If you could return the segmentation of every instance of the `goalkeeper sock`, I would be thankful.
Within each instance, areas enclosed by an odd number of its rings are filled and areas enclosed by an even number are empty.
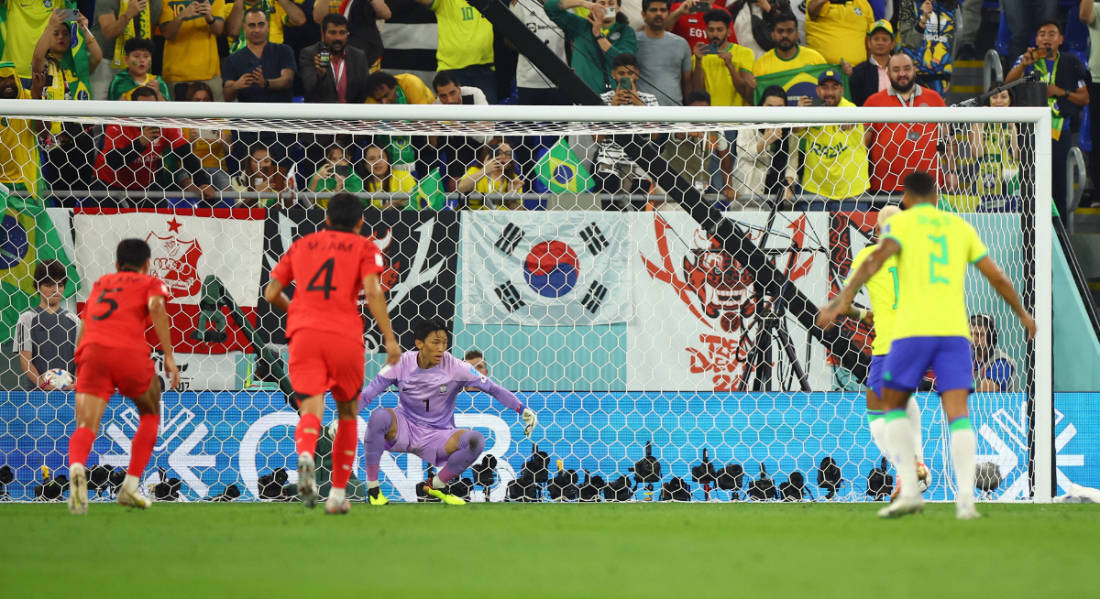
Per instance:
[[[885,435],[885,431],[886,423],[883,412],[879,411],[868,410],[868,416],[869,426],[873,442],[883,456],[887,457],[888,461],[892,461],[886,448]]]
[[[378,408],[370,413],[367,424],[367,429],[364,436],[364,460],[367,482],[378,482],[380,461],[385,445],[385,437],[393,423],[393,413],[388,409]]]
[[[480,455],[484,447],[484,437],[480,432],[473,430],[467,430],[460,437],[457,449],[447,459],[446,464],[438,473],[437,478],[445,483],[455,478],[471,466]],[[436,485],[433,480],[433,486],[442,487]]]
[[[952,460],[956,471],[957,489],[956,503],[961,504],[970,504],[974,503],[976,446],[976,439],[968,417],[960,417],[950,423],[951,435],[951,450]]]
[[[311,457],[315,455],[317,440],[319,435],[321,424],[319,417],[313,414],[307,413],[301,415],[295,430],[295,442],[297,455],[307,454]]]
[[[85,465],[96,435],[88,428],[84,427],[78,427],[71,436],[68,450],[70,467],[77,465]]]
[[[131,458],[126,474],[138,478],[143,475],[156,442],[159,419],[159,414],[143,414],[140,418],[138,427],[133,438],[131,448]]]
[[[357,442],[356,419],[348,420],[340,419],[337,423],[337,429],[333,440],[332,457],[332,489],[339,489],[342,493],[346,486],[351,474],[352,465],[354,461]]]
[[[905,409],[911,429],[911,433],[915,449],[915,459],[919,462],[923,462],[923,450],[921,412],[914,396],[911,395],[908,400]]]
[[[901,486],[901,497],[910,500],[919,498],[919,491],[915,461],[910,457],[914,455],[914,447],[910,427],[905,410],[898,409],[887,412],[885,416],[886,423],[885,436],[888,451],[887,455],[894,463]]]

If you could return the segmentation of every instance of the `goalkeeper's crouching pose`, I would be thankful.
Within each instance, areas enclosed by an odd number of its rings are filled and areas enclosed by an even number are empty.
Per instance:
[[[426,494],[452,505],[464,505],[463,499],[444,493],[447,483],[460,475],[480,457],[485,442],[483,435],[475,430],[456,428],[454,421],[456,395],[465,388],[471,387],[484,391],[521,415],[528,438],[537,422],[535,414],[510,391],[491,381],[465,362],[448,353],[449,332],[443,322],[424,321],[415,326],[414,341],[417,349],[405,352],[396,365],[385,367],[361,393],[358,407],[360,411],[392,385],[398,386],[398,405],[396,409],[378,407],[370,413],[364,435],[365,465],[369,501],[373,506],[388,503],[379,488],[379,465],[383,451],[412,453],[436,466],[439,472],[430,480],[422,484]]]

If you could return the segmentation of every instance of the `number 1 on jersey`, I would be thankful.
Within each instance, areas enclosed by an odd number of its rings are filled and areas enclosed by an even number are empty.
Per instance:
[[[330,299],[330,294],[337,289],[332,286],[333,271],[335,262],[335,258],[328,258],[321,266],[313,276],[309,282],[306,289],[308,291],[322,291],[326,300]],[[321,279],[323,274],[323,280],[320,286],[317,285],[318,280]]]
[[[938,257],[935,253],[930,253],[930,284],[942,283],[949,284],[949,280],[945,277],[940,276],[936,274],[936,265],[948,266],[948,250],[945,236],[939,236],[929,235],[928,238],[935,243],[939,245],[939,253]]]

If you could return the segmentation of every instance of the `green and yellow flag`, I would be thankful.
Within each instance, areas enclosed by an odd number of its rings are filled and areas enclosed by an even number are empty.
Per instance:
[[[783,88],[787,93],[789,105],[797,105],[798,99],[803,96],[817,97],[816,89],[819,75],[826,70],[836,70],[841,79],[844,90],[844,97],[850,100],[851,96],[848,77],[839,66],[828,64],[822,65],[813,65],[757,76],[754,100],[753,104],[758,105],[765,90],[770,86],[777,85]]]
[[[540,157],[535,166],[535,173],[537,177],[547,188],[551,192],[557,193],[566,192],[579,193],[589,191],[593,186],[593,181],[591,175],[574,154],[565,139],[561,138],[546,152]]]
[[[445,208],[446,204],[446,195],[444,188],[440,171],[438,168],[432,168],[427,175],[419,180],[412,194],[421,208],[429,208],[435,210],[441,210]]]
[[[40,203],[17,197],[8,197],[8,188],[0,184],[0,204],[5,205],[2,221],[3,236],[0,240],[0,285],[6,301],[0,299],[0,343],[6,343],[11,339],[19,314],[38,302],[37,292],[33,278],[35,266],[41,260],[57,259],[65,265],[68,273],[68,279],[64,292],[67,297],[75,293],[79,283],[77,269],[63,248],[60,236],[46,210]]]

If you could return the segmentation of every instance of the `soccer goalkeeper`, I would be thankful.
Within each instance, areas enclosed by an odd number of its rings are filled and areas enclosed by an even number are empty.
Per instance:
[[[529,437],[537,422],[536,414],[524,405],[512,392],[491,381],[465,362],[448,353],[449,331],[440,321],[429,320],[418,323],[414,330],[414,342],[417,349],[405,352],[396,365],[385,367],[360,394],[358,407],[360,411],[392,385],[398,386],[398,408],[377,408],[369,415],[364,440],[368,500],[373,505],[383,505],[389,501],[380,493],[379,466],[383,450],[415,454],[440,469],[435,476],[421,484],[426,494],[452,505],[464,505],[462,498],[445,493],[446,485],[471,466],[481,454],[485,443],[483,435],[475,430],[456,428],[454,421],[456,395],[464,388],[471,387],[486,392],[521,415],[525,435]]]

